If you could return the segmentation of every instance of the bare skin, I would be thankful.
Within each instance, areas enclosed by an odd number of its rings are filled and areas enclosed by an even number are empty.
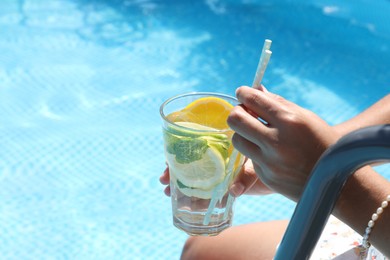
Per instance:
[[[272,259],[276,252],[277,246],[281,239],[289,221],[281,220],[279,221],[261,222],[253,224],[249,224],[238,226],[234,226],[224,231],[217,236],[211,237],[190,237],[187,241],[184,247],[181,259],[223,260],[228,259],[236,260],[259,259]]]
[[[249,158],[235,182],[230,189],[231,195],[238,196],[245,194],[262,195],[277,192],[293,200],[298,201],[307,178],[316,162],[322,153],[342,136],[359,128],[373,125],[390,123],[390,94],[357,116],[343,123],[333,127],[329,125],[315,114],[261,88],[260,90],[247,87],[241,87],[235,92],[242,105],[235,107],[228,118],[229,125],[236,133],[233,138],[233,144],[242,153]],[[190,237],[184,246],[182,259],[272,259],[276,246],[279,242],[286,226],[286,221],[255,223],[231,228],[214,237]],[[357,171],[347,182],[333,212],[333,214],[357,231],[362,234],[372,214],[390,192],[390,185],[387,181],[368,166]],[[378,221],[370,236],[370,240],[383,254],[390,255],[390,225],[385,224],[390,222],[390,210],[385,210]],[[168,185],[165,189],[165,193],[169,196],[169,170],[166,169],[160,179],[161,184]],[[257,117],[264,119],[269,124],[263,124]],[[219,254],[226,257],[218,258]]]

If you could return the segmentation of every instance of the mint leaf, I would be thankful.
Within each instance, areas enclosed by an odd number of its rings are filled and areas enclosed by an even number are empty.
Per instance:
[[[164,131],[164,137],[166,145],[167,152],[175,155],[175,158],[178,163],[187,164],[201,159],[208,148],[207,140],[200,138],[179,136],[171,133]]]
[[[168,132],[164,131],[164,138],[166,146],[167,151],[171,154],[175,154],[175,151],[174,144],[178,142],[183,137],[178,136]]]
[[[177,179],[177,184],[180,189],[187,188],[192,188],[185,185],[181,182],[178,180]]]
[[[197,138],[181,138],[181,139],[174,143],[173,145],[173,149],[174,153],[176,156],[176,161],[183,164],[190,163],[201,159],[208,148],[207,141],[203,139]]]
[[[208,148],[212,147],[218,150],[222,157],[226,160],[228,157],[228,150],[231,144],[228,139],[227,135],[223,134],[213,134],[205,135],[201,133],[198,133],[190,135],[191,131],[178,131],[173,128],[169,128],[169,130],[164,130],[164,137],[166,145],[167,152],[175,155],[175,158],[178,163],[187,164],[201,159]]]

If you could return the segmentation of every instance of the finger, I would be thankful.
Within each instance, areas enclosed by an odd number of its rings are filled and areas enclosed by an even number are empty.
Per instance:
[[[167,167],[164,171],[162,175],[161,175],[159,180],[161,181],[159,182],[165,185],[169,184],[170,179],[169,174],[169,168]]]
[[[267,135],[270,129],[260,121],[252,115],[250,111],[246,111],[243,106],[235,106],[232,110],[228,117],[227,122],[231,129],[243,137],[259,146],[263,146],[262,137]]]
[[[170,195],[171,197],[171,193],[170,186],[169,185],[165,187],[164,191],[165,195],[169,197]]]
[[[268,92],[261,91],[248,87],[244,86],[237,89],[236,92],[237,99],[248,109],[254,112],[257,116],[261,118],[267,122],[272,124],[280,108],[280,104],[277,98],[272,94]]]
[[[270,194],[275,192],[267,183],[265,180],[266,179],[265,176],[263,168],[259,165],[262,165],[254,162],[253,163],[253,167],[255,171],[259,181],[256,183],[257,187],[261,192],[257,191],[259,192],[256,193],[265,195],[267,194]]]
[[[263,182],[262,183],[266,186],[266,185],[263,181],[264,175],[262,167],[259,166],[261,165],[255,162],[253,162],[253,167],[259,180]]]
[[[262,152],[261,148],[252,142],[248,140],[244,137],[237,133],[235,133],[232,138],[232,143],[235,148],[245,156],[249,158],[253,161],[254,161],[258,162],[261,157],[262,153]]]
[[[252,188],[252,187],[256,182],[258,179],[253,169],[253,167],[248,167],[248,165],[244,164],[239,174],[234,181],[229,190],[230,194],[235,197],[238,197],[245,193]]]

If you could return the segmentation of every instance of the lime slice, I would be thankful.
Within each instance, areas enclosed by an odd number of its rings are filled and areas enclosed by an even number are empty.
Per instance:
[[[205,132],[201,132],[191,131],[191,129],[203,131],[207,132],[207,131],[211,132],[208,135],[218,139],[226,139],[227,135],[224,133],[216,133],[217,129],[199,124],[191,122],[175,122],[176,125],[184,127],[189,129],[185,129],[180,127],[175,126],[171,126],[169,127],[169,131],[173,134],[178,134],[184,136],[191,137],[204,136]]]
[[[207,148],[210,147],[216,148],[220,153],[226,162],[229,152],[230,143],[226,134],[213,133],[216,129],[189,122],[178,122],[176,126],[169,126],[164,132],[164,136],[167,152],[176,155],[176,161],[180,163],[189,163],[201,159]],[[210,131],[211,133],[195,131],[194,130]],[[178,126],[186,127],[185,129]]]
[[[175,159],[175,155],[166,152],[166,154],[170,169],[170,173],[174,175],[176,179],[186,186],[195,189],[209,190],[219,183],[224,179],[225,175],[225,162],[219,151],[212,147],[208,147],[201,159],[194,161],[190,163],[180,163]]]
[[[216,131],[217,129],[203,125],[197,123],[189,122],[175,122],[175,124],[188,128],[191,128],[197,130],[212,131]]]
[[[175,183],[176,181],[176,186],[180,191],[180,192],[189,197],[194,197],[204,199],[210,199],[212,196],[213,192],[213,188],[209,190],[205,190],[188,187],[180,183],[181,182],[174,179]]]
[[[202,199],[211,199],[213,193],[213,189],[209,190],[205,190],[189,188],[179,188],[180,191],[185,195],[189,197],[194,197]]]

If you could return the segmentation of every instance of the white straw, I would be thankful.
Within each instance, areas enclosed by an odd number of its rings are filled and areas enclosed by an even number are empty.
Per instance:
[[[262,52],[261,55],[265,55],[264,54],[266,50],[270,50],[270,49],[272,42],[271,40],[267,39],[264,41]]]
[[[270,49],[272,42],[272,41],[268,39],[266,40],[265,40],[262,51],[259,61],[254,80],[252,84],[252,87],[255,88],[259,88],[260,85],[265,71],[269,61],[272,53],[270,50]]]
[[[210,201],[209,206],[204,218],[203,225],[208,225],[211,219],[211,216],[213,212],[218,201],[222,199],[226,190],[227,185],[230,180],[231,175],[233,174],[233,170],[234,164],[236,160],[239,155],[237,150],[233,148],[233,151],[230,157],[230,159],[226,168],[226,175],[224,181],[217,185],[214,189],[211,200]]]

